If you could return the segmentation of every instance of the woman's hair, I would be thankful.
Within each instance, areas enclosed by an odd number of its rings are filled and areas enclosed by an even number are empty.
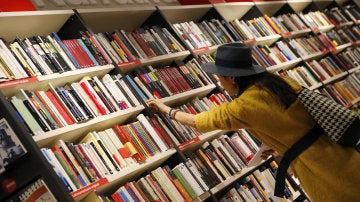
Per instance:
[[[243,93],[247,88],[253,85],[257,86],[261,89],[267,90],[277,97],[279,102],[283,105],[286,110],[297,98],[297,94],[295,90],[285,81],[279,76],[269,72],[266,71],[260,74],[259,74],[242,77],[236,77],[235,80],[239,88],[239,92],[238,93],[239,95]]]

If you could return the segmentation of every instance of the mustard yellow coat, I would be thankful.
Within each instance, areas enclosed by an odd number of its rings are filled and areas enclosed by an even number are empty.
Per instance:
[[[292,104],[289,108],[285,110],[280,107],[273,98],[271,94],[254,86],[245,91],[243,94],[229,103],[224,104],[212,110],[198,114],[195,118],[196,127],[202,132],[206,132],[218,129],[233,130],[244,128],[265,144],[276,150],[282,154],[307,132],[311,129],[315,122],[298,101]],[[291,163],[291,167],[299,179],[305,191],[313,202],[353,202],[360,201],[360,154],[351,148],[345,148],[332,142],[329,138],[323,135],[310,147]],[[298,84],[289,81],[295,90],[298,91],[302,88]]]

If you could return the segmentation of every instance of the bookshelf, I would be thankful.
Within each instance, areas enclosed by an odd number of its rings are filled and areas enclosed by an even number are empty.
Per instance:
[[[54,86],[62,86],[69,82],[76,82],[87,76],[92,77],[96,76],[101,77],[107,74],[116,74],[127,75],[146,65],[150,65],[155,68],[165,66],[176,66],[175,61],[187,62],[204,54],[213,54],[220,44],[196,49],[191,49],[180,35],[176,32],[173,24],[192,21],[198,23],[204,20],[218,19],[228,22],[238,19],[248,20],[265,15],[276,16],[281,14],[307,12],[339,6],[330,1],[294,0],[296,1],[246,2],[217,3],[213,4],[173,6],[149,6],[118,8],[110,8],[20,12],[0,13],[1,37],[11,43],[17,35],[22,38],[38,35],[47,35],[52,32],[57,32],[62,39],[78,38],[78,31],[88,31],[93,34],[104,32],[112,32],[117,29],[129,32],[141,27],[149,27],[156,25],[167,28],[172,35],[184,46],[185,50],[173,53],[138,59],[130,62],[118,63],[113,61],[109,64],[33,77],[0,83],[2,109],[1,116],[9,119],[13,128],[20,128],[20,133],[27,134],[24,124],[19,122],[5,97],[11,97],[22,89],[30,91],[41,90],[47,90],[49,82]],[[141,164],[126,168],[122,171],[85,186],[69,194],[64,186],[38,149],[42,147],[51,147],[59,139],[72,142],[78,142],[88,133],[94,130],[100,131],[110,128],[116,124],[125,124],[135,120],[137,115],[142,113],[151,115],[143,100],[140,100],[141,104],[135,107],[96,117],[88,121],[53,130],[37,136],[32,136],[21,137],[29,154],[23,162],[16,162],[12,170],[6,171],[6,177],[12,177],[19,181],[21,187],[33,180],[37,176],[41,175],[50,187],[59,187],[59,189],[51,189],[54,195],[62,201],[71,201],[69,200],[81,201],[93,190],[102,193],[113,193],[123,184],[129,181],[138,179],[156,168],[165,164],[176,163],[185,161],[183,153],[195,150],[205,143],[223,135],[226,131],[216,131],[201,135],[197,138],[184,144],[177,146],[150,158]],[[335,25],[280,34],[252,39],[244,42],[252,46],[270,46],[281,40],[287,42],[291,39],[324,33],[334,29]],[[170,96],[162,98],[163,102],[173,107],[178,106],[196,97],[204,97],[214,92],[222,90],[216,82],[212,84]],[[300,57],[285,63],[271,66],[267,69],[272,72],[284,71],[306,63],[304,62],[323,59],[328,54],[336,55],[348,48],[358,44],[345,44],[337,47],[329,53],[318,53],[304,57]],[[245,169],[206,192],[194,201],[216,200],[230,187],[236,182],[256,169],[251,167]],[[311,87],[311,89],[320,89],[325,85],[334,83],[345,78],[350,74],[356,72],[359,67],[355,67]],[[31,167],[32,175],[18,174],[25,167],[31,166],[31,162],[36,162],[44,168],[39,169]],[[0,200],[18,196],[10,193],[4,195],[0,192]],[[340,5],[346,5],[349,1],[335,1]],[[350,105],[355,105],[360,99],[354,99]],[[5,176],[0,173],[0,181],[4,180]],[[342,26],[351,26],[349,23]]]

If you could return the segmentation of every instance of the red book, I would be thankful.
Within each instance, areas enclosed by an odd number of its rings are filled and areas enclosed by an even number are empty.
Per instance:
[[[80,145],[75,145],[75,148],[79,154],[80,154],[82,158],[86,159],[86,160],[90,165],[92,170],[100,180],[101,179],[103,178],[103,176],[100,171],[99,171],[95,165],[95,162],[94,164],[93,160],[87,153],[83,147],[83,145],[79,144]]]
[[[88,83],[86,78],[83,78],[79,83],[79,84],[85,92],[89,97],[96,107],[102,116],[103,115],[107,114],[107,112],[105,108],[96,97],[96,96],[92,90],[89,88],[92,88],[89,83]]]
[[[124,202],[124,201],[118,192],[115,192],[115,193],[111,195],[112,199],[116,202]]]
[[[133,158],[139,163],[145,161],[145,157],[139,152],[139,150],[134,142],[129,136],[123,126],[117,125],[116,125],[112,127],[112,128],[120,140],[123,144],[125,148],[127,148]]]
[[[75,122],[74,120],[67,109],[66,108],[58,99],[54,93],[50,90],[49,90],[45,92],[45,93],[50,100],[57,109],[60,114],[64,119],[68,125],[74,124]]]
[[[125,46],[121,40],[118,36],[117,33],[115,33],[115,32],[111,34],[112,37],[115,41],[125,53],[129,59],[129,61],[133,61],[135,60],[133,56],[129,51],[126,46]]]
[[[59,127],[63,127],[64,126],[59,118],[52,109],[46,101],[44,97],[42,96],[44,95],[46,96],[45,92],[44,94],[40,94],[40,92],[38,91],[34,91],[35,94],[39,99],[46,109],[50,114],[55,121],[58,125]]]
[[[112,61],[111,59],[102,47],[100,43],[98,41],[96,37],[97,36],[95,36],[91,33],[89,31],[85,31],[85,33],[88,37],[90,40],[95,46],[99,51],[109,65],[110,63],[111,65]]]
[[[80,185],[84,186],[78,176],[80,175],[75,171],[73,166],[68,159],[64,154],[60,147],[61,146],[55,145],[50,149],[55,153],[56,151],[64,161],[72,174],[72,175],[76,177],[76,179]]]
[[[142,36],[139,32],[138,30],[134,30],[131,34],[138,43],[147,56],[151,57],[155,57],[156,55],[154,51],[153,51],[142,37]]]
[[[157,194],[159,198],[160,198],[162,202],[170,202],[163,191],[162,190],[158,184],[152,177],[153,176],[148,175],[146,176],[145,177],[145,178],[152,187]]]
[[[172,141],[168,135],[166,133],[162,127],[156,119],[156,118],[153,117],[148,119],[150,119],[150,122],[158,135],[159,135],[160,138],[164,140],[169,147],[173,147],[174,146]]]
[[[86,64],[86,62],[82,56],[81,57],[79,50],[78,52],[78,48],[72,39],[67,39],[69,40],[62,40],[63,44],[68,48],[70,52],[74,57],[75,59],[79,64],[82,68],[84,68],[89,67]]]
[[[171,79],[167,74],[165,70],[165,68],[161,69],[158,69],[157,72],[159,76],[160,77],[171,92],[173,94],[179,93],[178,92],[179,90],[177,88],[174,83]]]

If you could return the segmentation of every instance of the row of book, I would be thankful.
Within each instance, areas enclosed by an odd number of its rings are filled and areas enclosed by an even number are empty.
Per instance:
[[[173,24],[174,29],[178,35],[182,37],[186,44],[191,50],[214,46],[215,45],[219,45],[236,41],[229,33],[228,27],[223,23],[226,21],[221,21],[217,19],[213,19],[209,20],[205,20],[196,24],[192,21],[188,22],[176,23]]]
[[[292,32],[300,31],[309,29],[305,24],[300,18],[297,14],[293,13],[289,13],[285,14],[282,14],[275,17],[276,16],[272,16],[271,18],[275,24],[281,31],[282,34]]]
[[[319,89],[322,93],[331,98],[337,102],[343,105],[343,106],[350,107],[357,103],[359,101],[360,97],[360,86],[359,73],[353,73],[348,76],[344,79],[340,81],[335,82],[331,84],[325,85],[323,88]]]
[[[193,140],[198,137],[202,134],[195,128],[184,125],[168,116],[166,116],[159,114],[155,115],[162,117],[162,119],[166,124],[166,125],[170,127],[167,133],[171,138],[177,146],[182,147]],[[177,109],[188,113],[195,114],[205,111],[207,111],[218,106],[223,103],[228,102],[228,100],[223,93],[219,92],[221,93],[216,93],[209,95],[209,97],[198,98],[198,97],[192,99],[188,102],[179,106]]]
[[[80,31],[79,34],[81,37],[73,39],[62,40],[55,31],[46,36],[37,35],[37,36],[22,38],[16,36],[15,40],[7,45],[6,41],[2,39],[0,41],[0,47],[1,51],[0,56],[0,73],[1,81],[6,81],[56,73],[96,66],[110,64],[111,60],[91,33],[87,31]]]
[[[100,131],[92,131],[88,133],[76,143],[62,140],[58,140],[55,146],[40,148],[46,158],[53,167],[57,174],[66,186],[70,192],[77,190],[99,180],[115,174],[120,173],[125,169],[134,169],[134,166],[143,163],[149,158],[166,151],[173,146],[171,141],[155,118],[151,118],[142,114],[136,115],[136,120],[127,124],[117,124],[110,128]]]
[[[257,152],[258,147],[258,143],[254,142],[250,134],[243,130],[238,133],[235,133],[230,136],[225,135],[210,142],[205,142],[203,146],[195,151],[186,153],[186,161],[175,164],[172,168],[166,165],[145,173],[138,179],[123,183],[115,192],[107,195],[102,194],[97,197],[108,200],[121,201],[186,201],[192,201],[197,199],[214,187],[239,172],[246,167],[246,163],[254,156],[249,154]],[[238,161],[240,157],[233,154],[239,154],[244,151],[248,157],[244,161]]]
[[[157,98],[159,99],[188,91],[194,89],[202,87],[209,85],[213,83],[210,77],[200,68],[200,63],[194,58],[185,63],[178,61],[174,62],[178,64],[175,66],[170,66],[158,67],[154,68],[150,65],[137,68],[133,71],[126,75],[129,79],[133,81],[134,87],[135,88],[140,90],[139,93],[144,100]]]
[[[285,198],[281,198],[274,196],[275,181],[276,171],[278,167],[277,162],[273,161],[269,163],[269,167],[263,166],[256,170],[252,173],[247,176],[243,177],[242,179],[235,183],[233,187],[226,193],[221,197],[219,201],[224,202],[229,202],[238,201],[242,202],[257,201],[270,201],[274,202],[281,201],[292,201],[296,200],[296,191],[287,179],[286,183],[285,194]]]
[[[274,45],[270,46],[266,45],[262,46],[254,46],[252,49],[252,57],[256,63],[264,67],[268,67],[278,65],[298,58],[288,46],[284,41],[277,41]]]
[[[294,79],[303,85],[309,88],[313,86],[318,86],[319,82],[323,82],[327,80],[340,73],[354,69],[359,67],[360,61],[360,51],[358,47],[349,47],[344,50],[336,55],[331,56],[333,57],[328,56],[318,61],[316,60],[305,62],[305,65],[298,66],[294,68],[277,72],[281,75],[286,75]],[[340,67],[341,71],[338,71],[338,67]],[[337,72],[334,72],[334,67]]]
[[[71,125],[75,123],[80,123],[95,118],[95,117],[112,113],[133,107],[139,106],[140,102],[127,85],[121,75],[113,75],[107,74],[100,78],[96,76],[91,77],[87,76],[83,77],[79,82],[70,82],[62,86],[58,86],[54,87],[50,82],[48,85],[48,89],[44,90],[40,89],[34,91],[30,91],[22,89],[15,95],[9,98],[9,101],[30,130],[34,136],[42,133]]]
[[[344,11],[344,12],[348,17],[350,19],[355,22],[359,22],[358,21],[360,18],[360,12],[358,7],[354,5],[348,5],[342,8]]]
[[[329,19],[322,11],[318,10],[316,11],[311,11],[307,13],[303,13],[301,12],[300,11],[299,16],[303,21],[309,28],[318,28],[320,27],[333,25],[331,21]]]
[[[130,32],[120,29],[115,30],[112,32],[97,33],[96,35],[99,39],[100,43],[105,47],[105,49],[116,64],[132,62],[142,59],[150,58],[154,57],[178,52],[185,51],[185,49],[181,42],[179,42],[177,38],[172,35],[167,28],[162,28],[157,25],[150,27],[140,27]]]

